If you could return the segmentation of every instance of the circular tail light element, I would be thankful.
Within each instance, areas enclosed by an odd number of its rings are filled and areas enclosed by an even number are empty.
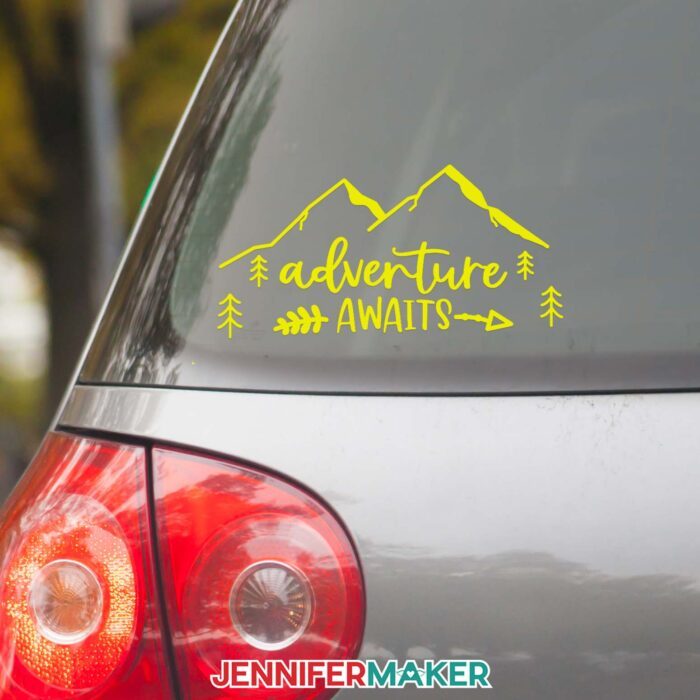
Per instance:
[[[60,645],[69,645],[76,644],[84,640],[95,631],[103,617],[103,597],[101,587],[93,571],[81,563],[70,560],[56,560],[44,566],[35,576],[30,586],[29,597],[30,606],[39,632],[48,640]]]
[[[301,572],[287,564],[273,561],[265,561],[250,566],[240,574],[232,589],[230,600],[230,612],[233,623],[242,638],[254,647],[264,650],[278,650],[293,644],[307,629],[312,609],[312,593],[308,582]]]
[[[252,682],[250,687],[219,688],[212,685],[211,676],[220,673],[222,661],[252,662],[249,668],[268,668],[267,661],[338,660],[355,658],[361,645],[365,606],[362,576],[356,553],[344,527],[326,505],[305,489],[269,473],[227,461],[158,447],[153,452],[156,516],[168,612],[174,635],[181,641],[176,648],[181,681],[189,696],[200,699],[234,697],[249,700],[306,700],[330,697],[321,680],[313,687],[291,687]]]
[[[2,593],[5,622],[15,638],[15,651],[22,664],[38,679],[49,685],[70,690],[85,690],[106,679],[123,661],[132,643],[137,618],[138,586],[133,557],[121,525],[104,505],[92,498],[82,495],[70,494],[41,502],[24,515],[27,527],[5,572]]]
[[[60,433],[49,433],[27,473],[6,504],[0,518],[0,697],[21,700],[63,700],[99,697],[104,700],[129,697],[171,698],[157,618],[148,602],[156,599],[150,567],[151,541],[147,513],[146,455],[143,448]]]

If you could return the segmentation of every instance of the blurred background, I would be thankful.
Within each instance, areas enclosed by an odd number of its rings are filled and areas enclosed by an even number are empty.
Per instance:
[[[233,6],[235,0],[0,0],[0,499],[4,499],[32,455],[72,373],[112,275],[125,240],[190,95]]]

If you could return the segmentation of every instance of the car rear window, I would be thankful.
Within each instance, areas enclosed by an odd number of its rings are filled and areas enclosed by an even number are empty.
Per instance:
[[[700,5],[692,0],[443,0],[439,1],[301,0],[293,2],[245,2],[239,7],[157,185],[82,372],[84,382],[286,391],[479,393],[687,388],[700,386],[700,196]]]

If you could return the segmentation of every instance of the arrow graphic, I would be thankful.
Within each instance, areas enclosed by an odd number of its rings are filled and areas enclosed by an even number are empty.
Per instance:
[[[514,326],[514,322],[496,310],[490,309],[488,316],[478,314],[460,313],[453,316],[453,320],[466,321],[470,321],[484,324],[484,331],[489,332],[509,328]]]

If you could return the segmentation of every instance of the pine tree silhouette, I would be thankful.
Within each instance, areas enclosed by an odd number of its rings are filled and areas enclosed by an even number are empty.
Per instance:
[[[237,307],[243,303],[231,293],[229,293],[217,303],[220,306],[225,306],[217,316],[225,319],[217,326],[217,330],[226,330],[229,341],[233,338],[234,328],[242,329],[243,325],[236,320],[236,317],[242,318],[243,314]]]
[[[521,276],[526,282],[529,276],[534,276],[534,266],[532,262],[534,258],[527,250],[523,250],[521,254],[518,257],[518,263],[517,274]]]
[[[250,274],[249,281],[254,282],[259,289],[262,285],[266,281],[270,278],[266,273],[269,271],[267,266],[268,260],[259,254],[251,261]]]
[[[557,300],[557,297],[562,298],[562,294],[551,284],[541,295],[545,299],[539,306],[545,307],[545,311],[540,315],[540,318],[547,318],[549,327],[554,327],[554,318],[563,319],[564,315],[558,312],[556,308],[563,309],[563,304]]]

